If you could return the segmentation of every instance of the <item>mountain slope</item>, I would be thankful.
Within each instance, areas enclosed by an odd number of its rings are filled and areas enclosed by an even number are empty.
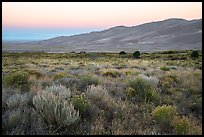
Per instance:
[[[35,42],[20,44],[10,44],[6,46],[3,46],[3,50],[10,49],[22,49],[26,50],[30,49],[33,50],[58,51],[104,51],[117,52],[122,50],[129,51],[139,50],[142,51],[148,51],[169,50],[198,49],[202,49],[202,19],[194,20],[190,20],[190,21],[182,19],[173,18],[165,20],[156,22],[145,23],[141,25],[129,27],[123,26],[118,26],[105,30],[96,32],[92,32],[78,35],[70,36],[62,36],[50,39]]]

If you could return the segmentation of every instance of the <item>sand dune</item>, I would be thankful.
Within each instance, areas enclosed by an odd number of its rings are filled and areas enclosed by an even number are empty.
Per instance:
[[[92,32],[78,35],[70,36],[63,36],[57,37],[50,39],[39,41],[27,43],[3,43],[3,50],[32,50],[53,51],[64,52],[77,51],[75,52],[82,51],[96,51],[101,52],[99,51],[112,52],[118,52],[122,50],[129,52],[137,50],[148,52],[163,50],[175,50],[198,49],[202,49],[202,19],[194,20],[190,20],[190,21],[182,19],[173,18],[166,20],[155,22],[146,23],[141,25],[129,27],[123,26],[118,26],[101,31],[96,32]]]

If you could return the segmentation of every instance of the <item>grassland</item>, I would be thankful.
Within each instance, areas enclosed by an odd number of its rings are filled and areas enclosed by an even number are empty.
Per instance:
[[[141,53],[140,58],[136,59],[132,57],[132,53],[121,55],[117,53],[39,53],[2,53],[2,134],[18,134],[31,135],[35,134],[50,135],[65,135],[69,134],[80,135],[118,135],[122,134],[131,135],[167,135],[184,134],[191,135],[202,134],[202,54],[199,50],[199,58],[191,58],[192,51],[171,52]]]

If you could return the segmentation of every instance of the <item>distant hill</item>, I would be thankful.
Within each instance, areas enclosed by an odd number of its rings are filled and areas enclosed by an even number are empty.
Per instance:
[[[167,19],[162,21],[146,23],[141,25],[129,27],[123,26],[118,26],[101,31],[82,34],[71,36],[62,36],[44,40],[26,43],[12,43],[4,42],[2,47],[3,51],[6,50],[32,50],[36,51],[65,52],[75,51],[77,52],[82,51],[93,52],[97,51],[98,52],[102,51],[103,52],[118,52],[122,50],[129,52],[133,52],[134,50],[138,50],[147,52],[169,50],[181,50],[202,49],[202,19],[194,20],[190,20],[190,21],[182,19],[174,18],[170,18],[172,19]]]

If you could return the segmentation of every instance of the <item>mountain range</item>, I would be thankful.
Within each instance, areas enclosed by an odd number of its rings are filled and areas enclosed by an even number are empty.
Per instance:
[[[127,52],[133,52],[137,50],[144,52],[149,52],[171,50],[183,50],[202,49],[202,19],[188,20],[176,18],[172,18],[161,21],[152,22],[130,27],[124,26],[118,26],[101,31],[98,31],[70,36],[62,36],[44,40],[22,43],[12,43],[6,42],[2,43],[2,51],[35,51],[58,52],[69,52],[73,51],[78,52],[82,51],[91,52],[118,52],[123,50]]]

